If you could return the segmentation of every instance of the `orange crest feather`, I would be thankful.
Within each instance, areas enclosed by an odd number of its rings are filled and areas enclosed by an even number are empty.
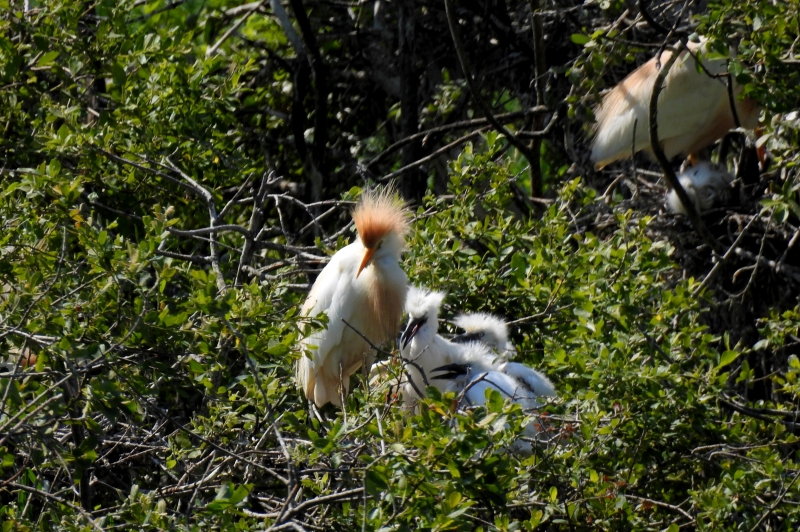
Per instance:
[[[352,216],[362,244],[367,248],[375,248],[378,244],[388,233],[393,232],[403,241],[410,228],[410,213],[392,185],[363,192],[360,200],[353,211]]]

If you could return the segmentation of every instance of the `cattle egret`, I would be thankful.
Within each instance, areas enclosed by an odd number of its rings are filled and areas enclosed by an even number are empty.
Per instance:
[[[450,387],[463,394],[463,400],[470,406],[486,405],[487,399],[486,392],[491,389],[497,391],[506,399],[518,404],[527,412],[542,407],[542,398],[556,396],[555,390],[551,382],[544,375],[522,364],[510,362],[497,366],[489,357],[483,356],[468,357],[464,360],[434,369],[433,381],[445,380]],[[525,426],[522,437],[536,438],[542,424],[534,421]],[[530,455],[532,451],[531,445],[522,439],[512,445],[513,450],[521,454]]]
[[[731,184],[733,180],[733,176],[726,172],[715,167],[711,163],[703,161],[681,173],[678,177],[679,181],[694,205],[696,211],[701,214],[717,204],[726,202],[731,193]],[[671,190],[667,195],[666,202],[670,211],[686,215],[685,209],[675,191]]]
[[[451,339],[456,343],[463,343],[477,341],[491,347],[504,362],[516,356],[516,349],[508,339],[508,329],[506,323],[497,317],[486,313],[470,313],[457,316],[452,323],[466,332]]]
[[[680,154],[688,155],[695,154],[719,139],[736,126],[727,89],[727,66],[725,58],[705,59],[706,40],[697,43],[689,42],[687,49],[672,66],[666,78],[658,103],[658,136],[665,154],[669,159]],[[591,157],[597,169],[642,150],[650,152],[649,107],[653,86],[662,65],[670,59],[671,51],[665,51],[659,58],[655,57],[635,70],[605,96],[596,113],[597,122]],[[733,92],[739,125],[747,129],[754,129],[758,124],[760,109],[754,100],[739,97],[743,87],[734,83]],[[700,57],[702,68],[698,68],[696,56]]]
[[[441,392],[456,391],[455,383],[441,379],[433,382],[431,375],[435,368],[457,362],[479,357],[487,357],[490,361],[494,358],[488,346],[474,342],[461,344],[451,342],[438,335],[438,311],[445,294],[414,287],[410,287],[405,307],[410,319],[401,337],[401,353],[409,381],[402,388],[404,402],[413,403],[422,396],[426,385],[436,386]]]
[[[499,391],[504,397],[521,405],[523,409],[534,409],[541,406],[541,398],[555,395],[554,387],[547,378],[538,372],[522,364],[502,361],[487,343],[472,341],[461,343],[450,342],[438,335],[438,309],[445,295],[412,287],[409,291],[406,306],[410,321],[401,337],[401,353],[406,364],[406,370],[410,380],[403,389],[404,401],[413,402],[420,398],[419,392],[424,392],[424,381],[443,392],[464,393],[464,401],[470,405],[483,405],[486,401],[486,391],[490,388]],[[505,333],[505,324],[496,318],[492,320],[474,320],[473,333],[484,332],[483,339],[489,338],[485,324],[502,325],[500,331]],[[531,453],[531,446],[526,442],[520,441],[514,444],[514,450],[526,454]],[[525,429],[524,436],[535,437],[539,431],[537,423],[530,423]],[[502,333],[494,339],[507,338]]]
[[[537,396],[555,396],[555,390],[551,382],[545,376],[523,364],[506,361],[512,356],[516,355],[517,351],[508,339],[507,324],[493,315],[482,313],[472,313],[459,316],[454,321],[458,326],[466,330],[466,333],[453,338],[452,342],[461,343],[471,341],[478,341],[494,349],[500,356],[494,362],[491,368],[487,368],[484,361],[478,360],[476,367],[480,367],[485,370],[496,369],[524,384],[528,388],[529,392]]]
[[[302,308],[303,315],[313,317],[327,311],[327,327],[304,338],[303,343],[312,356],[302,356],[296,366],[296,377],[307,398],[319,406],[330,402],[341,407],[342,397],[347,396],[350,376],[364,363],[371,365],[372,355],[370,346],[358,333],[362,334],[376,346],[395,336],[400,324],[407,287],[407,278],[398,263],[405,246],[405,238],[410,226],[409,214],[392,187],[382,189],[365,192],[352,214],[358,237],[355,242],[338,251],[317,278]]]

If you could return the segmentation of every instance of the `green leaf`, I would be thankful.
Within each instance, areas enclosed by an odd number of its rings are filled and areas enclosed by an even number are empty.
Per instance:
[[[740,354],[740,352],[730,350],[726,350],[720,357],[720,360],[716,367],[717,371],[718,370],[728,365],[737,359]]]
[[[570,35],[570,40],[575,44],[582,46],[588,43],[592,39],[588,36],[583,34],[576,34],[578,33]]]
[[[126,73],[124,67],[116,63],[112,64],[112,77],[115,86],[121,88],[125,85],[126,77]]]
[[[59,55],[59,51],[51,51],[44,53],[37,63],[37,67],[43,67],[52,64]]]

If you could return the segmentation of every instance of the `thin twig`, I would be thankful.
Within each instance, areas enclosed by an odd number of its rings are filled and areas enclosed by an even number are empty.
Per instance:
[[[92,527],[99,532],[104,532],[104,530],[91,516],[87,511],[80,507],[71,503],[66,500],[44,491],[39,490],[35,488],[12,482],[7,486],[33,494],[66,506],[81,514],[89,522]]]

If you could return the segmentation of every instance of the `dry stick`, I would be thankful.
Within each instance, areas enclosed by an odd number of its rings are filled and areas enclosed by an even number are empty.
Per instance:
[[[800,429],[800,424],[791,421],[777,420],[766,415],[759,409],[755,409],[751,408],[729,399],[724,394],[717,399],[722,403],[722,404],[739,413],[760,420],[774,423],[778,422],[784,424],[789,429],[794,431]]]
[[[750,532],[755,532],[760,529],[761,525],[764,521],[777,507],[783,499],[800,476],[800,473],[795,473],[794,477],[790,483],[775,501],[767,510],[762,516],[756,524],[752,527]]]
[[[249,265],[254,251],[254,240],[252,236],[258,232],[263,225],[265,216],[264,207],[265,198],[270,174],[265,173],[262,179],[258,190],[254,196],[253,208],[249,222],[248,235],[243,246],[237,271],[234,281],[234,285],[238,285],[240,276],[244,266]]]
[[[713,252],[722,252],[723,248],[722,244],[716,240],[705,225],[671,167],[661,147],[658,135],[658,98],[662,90],[665,79],[673,65],[685,48],[685,43],[680,41],[667,62],[661,67],[654,83],[649,104],[649,126],[651,149],[660,166],[670,186],[675,192],[683,205],[687,215],[695,229],[701,237],[711,248]]]
[[[250,237],[250,232],[246,229],[238,225],[227,224],[225,225],[213,225],[209,227],[197,229],[187,230],[176,229],[171,227],[167,228],[168,232],[177,236],[184,236],[189,237],[207,235],[216,235],[219,233],[228,232],[232,232],[240,234],[246,237]]]
[[[259,2],[251,5],[250,9],[225,32],[219,40],[206,51],[206,57],[209,57],[214,54],[221,45],[237,30],[241,27],[252,14],[262,7],[266,0],[262,0]]]
[[[387,181],[404,173],[410,170],[426,163],[458,145],[463,143],[477,136],[488,129],[490,128],[487,126],[472,132],[443,147],[427,156],[416,161],[378,179],[379,182]]]
[[[552,130],[557,122],[559,115],[558,111],[554,111],[547,125],[543,129],[536,131],[519,131],[517,134],[518,137],[536,140],[541,139],[549,135]]]
[[[780,270],[783,265],[788,254],[795,244],[800,236],[800,228],[798,228],[793,235],[790,240],[784,252],[778,261],[778,270],[780,273]]]
[[[707,287],[710,281],[716,274],[724,263],[730,256],[738,246],[739,243],[750,227],[759,217],[765,211],[762,211],[759,215],[753,216],[746,226],[742,230],[733,243],[722,257],[718,259],[718,261],[696,289],[695,294],[705,287]]]
[[[205,471],[202,476],[201,479],[194,483],[194,488],[191,496],[187,504],[185,515],[185,519],[187,526],[191,517],[192,511],[196,497],[202,485],[212,479],[211,475],[209,474],[214,462],[217,451],[215,450],[210,453],[210,458]]]
[[[197,194],[205,200],[209,214],[210,222],[210,229],[214,229],[219,222],[213,197],[209,191],[195,181],[172,162],[168,156],[164,159],[172,170],[178,173],[184,180],[190,184]],[[210,252],[212,268],[215,274],[217,287],[220,293],[224,293],[228,289],[220,266],[220,258],[218,238],[216,232],[212,232],[209,237],[210,241]],[[250,239],[249,232],[245,231],[245,236]],[[231,226],[236,227],[242,228],[238,226]]]
[[[208,207],[210,218],[210,227],[192,231],[183,231],[168,227],[169,232],[178,236],[196,236],[210,233],[210,244],[211,252],[210,261],[216,276],[217,286],[221,293],[227,289],[219,264],[219,250],[216,235],[218,231],[231,231],[243,234],[246,238],[250,238],[249,231],[239,226],[231,225],[217,226],[218,218],[211,193],[182,171],[167,158],[166,159],[169,166],[160,165],[171,169],[180,174],[183,180],[177,179],[163,172],[123,158],[103,149],[97,148],[97,150],[113,160],[154,174],[180,186],[203,199]],[[141,157],[146,161],[152,163],[147,158]]]
[[[254,174],[250,174],[243,183],[239,186],[234,195],[227,203],[223,208],[218,214],[219,218],[223,219],[230,210],[237,202],[243,193],[247,188],[250,184]]]
[[[352,499],[353,497],[361,495],[364,490],[362,487],[353,489],[318,497],[304,501],[286,512],[283,519],[288,519],[303,512],[308,509],[322,504],[339,501],[345,499]]]
[[[270,0],[270,6],[278,19],[279,23],[285,34],[288,40],[299,56],[305,56],[306,52],[304,48],[302,39],[297,33],[288,14],[279,0]]]
[[[12,435],[28,420],[50,404],[63,398],[63,394],[58,394],[53,396],[52,396],[35,409],[27,413],[27,415],[20,420],[16,425],[8,430],[0,441],[0,445],[4,444],[8,438]],[[69,375],[56,383],[60,386],[73,376]],[[19,414],[27,412],[23,409],[9,421],[9,423],[15,419]],[[38,400],[38,398],[47,394],[43,393],[36,397],[34,401]],[[51,386],[50,389],[54,388],[56,386]],[[8,425],[7,423],[4,427]]]
[[[544,106],[544,94],[543,79],[546,68],[544,46],[544,33],[541,13],[539,12],[541,8],[540,0],[528,0],[534,44],[534,63],[535,89],[538,106]],[[540,157],[542,137],[534,139],[531,145],[531,152],[535,155],[535,159],[528,159],[531,166],[529,172],[530,177],[531,197],[541,197],[543,190],[543,180]],[[541,125],[541,117],[535,117],[535,128],[539,129]],[[555,120],[550,120],[552,125]]]
[[[392,153],[398,150],[407,144],[436,133],[442,133],[458,129],[465,129],[478,126],[483,126],[489,123],[486,118],[477,118],[431,128],[409,136],[396,142],[390,146],[365,165],[368,169],[383,161]],[[504,121],[509,121],[535,113],[548,112],[547,108],[543,106],[536,106],[522,111],[512,112],[496,115],[495,118]]]
[[[669,34],[670,30],[667,29],[655,20],[651,15],[647,9],[647,6],[645,0],[638,0],[638,5],[640,13],[645,20],[651,28],[662,34]]]
[[[648,498],[633,495],[626,493],[623,495],[627,498],[630,498],[636,500],[649,503],[653,505],[658,506],[669,509],[678,513],[689,519],[690,523],[696,522],[695,518],[690,515],[689,513],[677,506],[673,505],[660,501]]]
[[[736,254],[764,264],[777,272],[783,273],[795,281],[800,283],[800,270],[794,267],[790,267],[786,265],[781,265],[772,260],[766,258],[762,256],[757,256],[751,252],[741,248],[742,247],[737,247],[733,250]]]
[[[86,519],[87,519],[94,529],[100,532],[104,532],[104,530],[91,516],[86,510],[52,494],[24,485],[16,483],[10,483],[9,486],[16,489],[28,492],[32,494],[42,496],[43,498],[51,500],[59,504],[62,504],[78,512]]]
[[[365,340],[372,349],[380,353],[384,354],[388,356],[392,356],[391,353],[381,349],[372,342],[363,334],[357,329],[343,318],[340,320],[348,327],[358,334],[361,338]]]
[[[726,79],[726,85],[729,103],[730,108],[734,122],[736,128],[740,128],[741,126],[735,104],[735,96],[733,90],[733,78],[729,70]]]
[[[376,407],[374,410],[378,426],[379,432],[380,437],[381,437],[380,441],[381,453],[384,454],[386,453],[383,429],[379,410]]]
[[[452,4],[452,0],[444,0],[448,24],[453,42],[455,47],[461,68],[466,81],[474,98],[482,109],[486,118],[493,127],[504,135],[510,144],[516,148],[526,159],[531,167],[533,163],[534,159],[538,158],[538,154],[534,154],[528,146],[507,129],[495,118],[489,105],[484,101],[473,82],[463,45],[458,34],[454,11]]]

